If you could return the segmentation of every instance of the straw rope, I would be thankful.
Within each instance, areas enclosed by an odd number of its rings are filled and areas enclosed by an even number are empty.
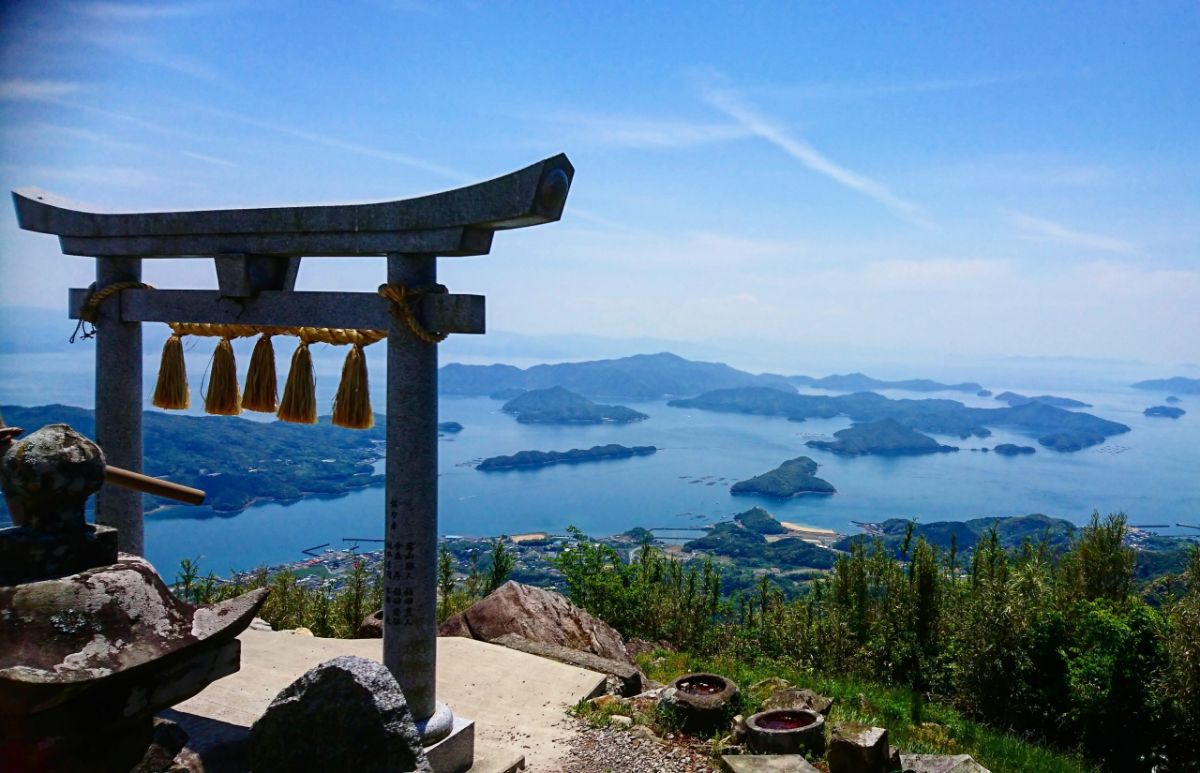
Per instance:
[[[84,340],[95,337],[95,323],[99,316],[99,307],[107,299],[126,289],[154,289],[151,285],[136,281],[126,281],[111,284],[97,290],[94,282],[89,287],[89,291],[79,311],[79,320],[75,330],[68,341],[73,344],[79,336]],[[91,325],[90,330],[86,325]]]
[[[440,294],[449,292],[445,286],[438,284],[415,287],[411,287],[398,283],[380,285],[377,292],[382,296],[392,302],[394,308],[400,315],[402,320],[409,331],[417,338],[427,344],[434,345],[446,339],[449,335],[445,333],[432,333],[424,329],[416,317],[411,301],[428,294]]]

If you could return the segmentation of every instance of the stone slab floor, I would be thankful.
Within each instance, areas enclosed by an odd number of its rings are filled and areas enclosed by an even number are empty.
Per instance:
[[[604,675],[484,642],[456,637],[438,638],[437,698],[449,705],[456,714],[475,721],[475,773],[496,773],[510,769],[523,754],[527,772],[559,771],[560,761],[577,731],[565,715],[565,709],[603,689]],[[311,667],[341,654],[381,659],[382,645],[379,639],[342,640],[301,636],[286,632],[247,630],[239,638],[242,643],[241,671],[215,683],[163,716],[179,721],[193,738],[189,745],[199,748],[208,770],[244,770],[237,744],[279,691]]]

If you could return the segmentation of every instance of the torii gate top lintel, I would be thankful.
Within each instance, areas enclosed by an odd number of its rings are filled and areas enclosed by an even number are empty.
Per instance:
[[[560,154],[495,179],[415,198],[377,203],[140,213],[103,213],[88,211],[69,201],[40,190],[26,189],[12,192],[19,225],[22,229],[58,235],[65,254],[101,257],[208,257],[232,254],[285,257],[300,256],[376,256],[398,253],[447,256],[487,254],[494,231],[554,222],[560,219],[575,170],[565,155]]]

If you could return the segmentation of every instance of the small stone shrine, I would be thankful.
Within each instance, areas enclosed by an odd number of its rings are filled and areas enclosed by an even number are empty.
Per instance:
[[[153,740],[154,714],[199,692],[210,683],[239,669],[241,633],[267,597],[267,589],[257,590],[219,604],[197,607],[175,598],[149,563],[137,556],[117,552],[118,530],[85,522],[85,503],[105,483],[106,457],[96,445],[64,424],[51,424],[13,443],[20,430],[0,426],[0,482],[15,525],[0,531],[0,771],[130,770],[143,759]]]

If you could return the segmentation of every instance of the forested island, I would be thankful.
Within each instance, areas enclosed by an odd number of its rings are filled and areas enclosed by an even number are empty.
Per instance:
[[[995,396],[995,399],[1011,406],[1020,406],[1034,401],[1061,408],[1082,408],[1093,407],[1089,404],[1075,399],[1049,395],[1043,395],[1030,397],[1009,391],[1005,391]]]
[[[669,406],[734,413],[781,416],[793,421],[803,421],[807,418],[831,418],[843,415],[859,423],[892,419],[910,429],[965,438],[972,436],[987,437],[992,433],[988,426],[1007,427],[1035,436],[1041,445],[1060,451],[1073,451],[1103,442],[1107,437],[1130,431],[1128,426],[1081,412],[1065,410],[1037,401],[1007,408],[971,408],[957,401],[944,399],[892,399],[870,392],[836,396],[801,395],[767,387],[747,387],[712,391],[693,398],[668,401]]]
[[[507,402],[502,408],[503,412],[513,415],[520,423],[576,424],[631,423],[648,419],[648,415],[623,406],[598,404],[561,386],[525,392]]]
[[[1172,406],[1156,406],[1147,408],[1143,412],[1144,415],[1150,417],[1160,417],[1177,419],[1185,415],[1186,411],[1180,408]]]
[[[948,384],[926,379],[916,379],[892,381],[879,380],[858,372],[844,375],[832,375],[820,378],[814,378],[806,376],[793,376],[788,379],[793,383],[818,389],[849,392],[868,391],[878,389],[889,389],[918,392],[953,391],[977,393],[984,390],[980,384],[972,382],[965,382],[954,384]]]
[[[383,476],[374,473],[372,464],[382,456],[381,444],[385,438],[384,417],[377,414],[374,429],[352,430],[333,426],[326,415],[315,425],[252,421],[238,417],[181,415],[146,410],[143,417],[144,473],[206,491],[206,506],[197,513],[236,514],[258,501],[295,501],[307,494],[336,495],[383,483]],[[94,411],[60,404],[36,407],[0,406],[6,423],[32,431],[51,423],[66,423],[85,436],[95,438]],[[146,496],[146,511],[178,503]],[[7,508],[0,498],[0,516],[8,520]]]
[[[1182,394],[1200,394],[1200,379],[1181,377],[1171,377],[1171,378],[1140,381],[1130,386],[1137,389]]]
[[[814,475],[819,465],[809,457],[802,456],[784,462],[775,469],[752,478],[734,483],[730,490],[732,494],[755,494],[777,498],[789,498],[808,493],[825,494],[836,493],[835,486]]]
[[[834,433],[835,441],[807,441],[806,446],[845,456],[876,455],[893,456],[951,452],[958,451],[958,447],[939,444],[936,440],[920,433],[892,419],[884,419],[877,421],[860,423]]]
[[[1008,443],[997,445],[992,449],[995,453],[1006,456],[1028,455],[1036,453],[1036,449],[1030,446],[1020,446],[1013,444]]]
[[[522,451],[512,455],[490,457],[477,464],[476,469],[483,471],[492,471],[535,468],[560,464],[569,464],[644,456],[655,453],[658,449],[653,446],[642,446],[628,447],[616,444],[610,444],[587,449],[573,449],[563,452]]]
[[[839,553],[795,537],[790,537],[769,541],[764,534],[776,535],[788,532],[775,518],[760,507],[735,516],[734,521],[719,523],[703,537],[684,543],[684,551],[705,553],[733,560],[739,567],[755,567],[785,569],[828,569],[833,567]]]

